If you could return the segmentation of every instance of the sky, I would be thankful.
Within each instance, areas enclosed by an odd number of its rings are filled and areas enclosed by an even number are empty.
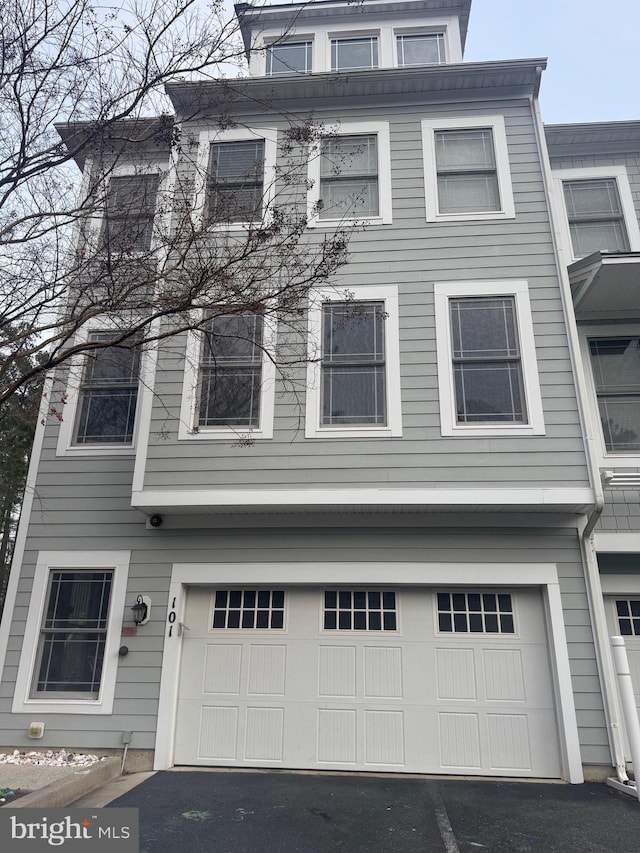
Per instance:
[[[640,0],[499,0],[473,0],[464,61],[473,61],[547,57],[548,65],[542,79],[540,101],[544,122],[550,123],[640,120]]]

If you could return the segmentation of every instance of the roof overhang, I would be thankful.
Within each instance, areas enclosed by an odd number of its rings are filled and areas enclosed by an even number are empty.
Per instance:
[[[609,155],[617,153],[631,153],[640,151],[640,121],[620,121],[614,122],[585,123],[545,125],[545,134],[550,156],[554,158],[565,156],[587,156],[602,153]]]
[[[568,268],[574,307],[578,319],[625,319],[640,317],[640,252],[614,253],[596,252],[571,264]]]
[[[501,97],[528,97],[537,94],[541,73],[546,67],[546,58],[456,64],[415,68],[400,68],[287,76],[275,79],[269,77],[237,78],[212,81],[181,81],[167,84],[166,90],[180,119],[206,116],[230,111],[248,113],[277,113],[290,114],[292,110],[304,110],[304,114],[323,107],[335,109],[336,103],[379,106],[386,100],[391,103],[410,102],[416,98],[433,102],[452,102]]]
[[[144,149],[168,151],[171,145],[175,119],[170,115],[159,116],[132,118],[124,120],[112,120],[70,122],[59,122],[54,125],[56,130],[65,146],[82,171],[87,158],[93,156],[98,152],[103,156],[116,155],[128,151],[139,151]]]

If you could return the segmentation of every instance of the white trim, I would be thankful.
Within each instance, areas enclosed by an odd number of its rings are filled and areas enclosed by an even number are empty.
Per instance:
[[[624,453],[609,452],[606,447],[604,435],[600,418],[589,344],[590,340],[617,338],[640,337],[640,326],[637,322],[628,324],[580,325],[578,329],[581,351],[586,379],[588,408],[587,415],[591,420],[591,426],[592,434],[597,437],[594,442],[594,448],[597,454],[599,466],[610,469],[631,468],[640,468],[640,452]]]
[[[140,508],[258,506],[337,506],[392,506],[396,507],[445,506],[489,506],[508,507],[517,512],[517,507],[546,506],[552,507],[565,506],[569,509],[593,504],[593,491],[588,488],[461,488],[433,489],[384,488],[376,489],[340,488],[322,489],[318,488],[298,489],[221,489],[165,490],[157,489],[132,492],[132,506]]]
[[[435,314],[441,430],[442,436],[502,436],[543,435],[545,430],[528,285],[527,281],[483,281],[434,283]],[[457,424],[454,380],[452,366],[452,349],[449,307],[449,298],[454,297],[474,297],[504,296],[515,297],[517,323],[521,352],[521,361],[528,422],[522,425],[493,423],[481,424]]]
[[[626,595],[631,595],[635,596],[640,594],[640,573],[624,573],[616,574],[600,573],[601,585],[603,595],[615,596]]]
[[[369,22],[359,14],[328,23],[317,20],[303,19],[298,28],[295,22],[288,27],[267,25],[265,29],[252,34],[252,39],[249,72],[252,77],[266,77],[266,46],[275,41],[298,41],[313,40],[312,55],[312,73],[331,73],[331,51],[330,46],[332,38],[354,38],[378,35],[378,69],[397,67],[397,55],[395,51],[395,33],[423,33],[440,32],[445,34],[446,63],[460,63],[463,59],[458,15],[414,15],[410,10],[404,15],[397,12],[393,18],[377,18]]]
[[[583,779],[576,717],[556,565],[547,563],[406,563],[299,562],[282,564],[267,563],[173,564],[169,597],[170,608],[173,612],[173,625],[178,624],[184,611],[187,585],[235,584],[248,585],[272,583],[295,585],[361,584],[364,576],[371,585],[387,585],[392,577],[394,586],[473,585],[542,586],[547,612],[549,650],[553,660],[552,673],[558,718],[564,778],[573,783],[581,783]],[[154,770],[168,769],[173,763],[178,687],[182,649],[180,632],[174,631],[171,637],[166,636],[160,682],[160,697],[156,735]],[[166,635],[170,629],[167,621]]]
[[[45,379],[31,453],[16,538],[0,627],[0,684],[3,680],[3,674],[14,611],[25,551],[28,529],[30,523],[39,466],[41,458],[54,379],[50,374]]]
[[[398,437],[402,436],[402,415],[400,383],[399,326],[398,291],[396,285],[361,285],[340,291],[335,288],[316,289],[311,293],[308,314],[309,342],[309,356],[307,364],[307,380],[305,438],[341,438]],[[352,426],[328,427],[320,425],[321,405],[321,369],[320,358],[322,342],[322,308],[325,303],[351,301],[383,301],[385,305],[385,370],[387,421],[386,426]]]
[[[276,375],[275,358],[277,327],[274,317],[266,316],[264,320],[262,350],[262,370],[259,421],[259,427],[200,427],[196,431],[201,352],[202,348],[202,332],[197,330],[189,330],[187,337],[178,437],[182,441],[193,441],[248,438],[253,439],[271,439],[273,435]]]
[[[594,546],[597,552],[602,553],[636,553],[640,554],[640,531],[608,531],[596,530],[594,534]],[[640,557],[639,559],[639,570],[640,568]]]
[[[147,353],[141,344],[137,402],[131,443],[98,443],[74,444],[75,429],[83,374],[88,354],[86,351],[71,358],[66,381],[66,398],[65,415],[60,424],[56,448],[56,456],[135,456],[140,424],[140,404],[141,390],[148,386],[151,378]],[[122,317],[101,315],[90,320],[76,333],[74,343],[88,340],[89,332],[113,330],[116,334],[122,331]]]
[[[356,222],[374,225],[392,223],[391,159],[389,122],[372,121],[350,122],[338,121],[335,125],[335,133],[331,133],[328,138],[351,135],[376,135],[377,139],[379,212],[377,216],[372,216],[329,218],[319,218],[315,210],[320,198],[321,143],[311,152],[308,163],[308,175],[309,189],[307,199],[307,209],[308,227],[330,227],[334,229],[337,225]]]
[[[259,139],[264,139],[263,220],[267,220],[275,199],[276,189],[277,131],[276,127],[238,127],[225,130],[213,129],[200,131],[196,161],[196,187],[193,216],[196,228],[203,226],[206,201],[210,147],[213,143],[252,141]],[[244,222],[212,223],[212,228],[223,231],[245,231],[252,223]]]
[[[23,643],[17,675],[12,709],[12,713],[35,713],[39,712],[69,714],[111,714],[113,708],[120,642],[130,557],[130,551],[41,551],[38,556],[32,587]],[[99,699],[62,699],[30,698],[31,688],[34,675],[40,631],[46,599],[50,569],[72,569],[75,568],[100,569],[115,569],[109,609],[109,619]]]
[[[489,115],[481,116],[472,115],[464,117],[427,119],[421,121],[423,151],[426,211],[426,222],[447,222],[506,219],[515,218],[515,211],[505,121],[503,115]],[[501,207],[498,211],[472,211],[461,213],[441,213],[439,209],[436,158],[435,135],[436,131],[462,129],[483,129],[488,128],[492,130],[498,184]]]
[[[560,249],[566,266],[578,259],[574,255],[565,200],[563,182],[568,181],[615,179],[621,204],[624,223],[626,228],[630,251],[640,251],[640,227],[635,207],[627,170],[624,165],[612,166],[587,167],[564,169],[552,169],[552,175],[556,188],[554,195],[559,209],[556,213],[558,218],[561,242]]]

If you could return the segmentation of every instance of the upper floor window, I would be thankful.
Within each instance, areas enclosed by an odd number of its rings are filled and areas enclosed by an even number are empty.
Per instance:
[[[263,352],[263,320],[260,315],[218,315],[207,322],[204,334],[201,367],[198,427],[221,427],[254,428],[259,426]]]
[[[321,189],[320,196],[321,206],[319,219],[331,219],[378,216],[379,212],[377,135],[361,135],[341,136],[322,139],[320,177]]]
[[[415,34],[402,34],[396,36],[397,58],[398,66],[402,67],[446,63],[444,33],[417,33]]]
[[[471,219],[511,218],[515,216],[504,120],[502,116],[426,120],[422,122],[423,138],[427,221],[449,221]]]
[[[527,282],[462,282],[435,284],[437,351],[442,435],[462,434],[471,435],[499,434],[506,435],[543,434],[544,428]]]
[[[368,36],[356,38],[331,38],[331,71],[374,69],[378,67],[378,36]]]
[[[386,406],[384,311],[383,302],[354,302],[350,303],[330,303],[323,306],[322,366],[322,399],[321,422],[322,426],[373,424],[385,426],[387,421]]]
[[[111,444],[118,445],[130,445],[133,441],[138,393],[140,361],[139,351],[136,345],[139,341],[135,339],[120,345],[104,346],[86,354],[78,395],[74,435],[74,444],[81,445]],[[89,342],[106,343],[113,339],[115,333],[104,331],[90,331]]]
[[[527,419],[525,404],[520,348],[517,328],[514,296],[453,298],[449,302],[451,325],[453,366],[457,423],[525,423]]]
[[[603,433],[605,447],[608,453],[640,453],[640,337],[627,337],[595,338],[589,340],[589,350],[597,402]]]
[[[585,256],[600,250],[618,252],[628,251],[629,244],[617,182],[615,178],[600,178],[602,179],[564,181],[563,187],[573,253],[576,258]]]
[[[110,253],[141,252],[149,250],[152,242],[152,232],[159,181],[159,174],[135,174],[110,177],[99,243],[102,249]]]
[[[392,222],[392,208],[389,125],[385,122],[354,122],[340,124],[339,134],[324,137],[321,141],[319,156],[310,157],[308,170],[309,188],[309,226],[315,227],[326,222],[346,220],[364,220],[374,224],[384,224]]]
[[[264,139],[211,143],[208,176],[207,217],[210,221],[224,223],[251,222],[262,217],[264,191]]]
[[[312,69],[312,41],[302,41],[300,42],[284,42],[268,45],[266,51],[266,73],[271,76],[298,73],[310,73]]]
[[[598,251],[609,252],[640,251],[640,226],[626,167],[613,165],[552,170],[556,189],[556,197],[560,202],[559,220],[564,236],[564,243],[573,259],[584,257]]]
[[[336,437],[379,435],[399,435],[401,431],[401,417],[399,396],[399,367],[397,317],[397,292],[389,288],[373,285],[350,289],[348,301],[340,300],[334,292],[310,309],[311,343],[319,348],[319,359],[312,358],[308,367],[307,420],[306,437],[318,437],[324,434]]]

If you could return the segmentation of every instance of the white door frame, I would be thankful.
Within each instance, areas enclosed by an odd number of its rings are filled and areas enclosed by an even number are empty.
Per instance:
[[[561,750],[562,778],[571,783],[578,784],[584,782],[559,582],[556,563],[526,563],[332,562],[308,562],[272,563],[175,563],[172,568],[163,660],[162,664],[154,766],[156,770],[168,769],[173,763],[180,665],[182,653],[182,637],[189,627],[183,625],[187,586],[195,585],[266,586],[314,586],[363,584],[375,586],[392,584],[398,587],[467,586],[490,585],[510,587],[540,587],[543,594],[550,652],[552,661],[552,676]]]

